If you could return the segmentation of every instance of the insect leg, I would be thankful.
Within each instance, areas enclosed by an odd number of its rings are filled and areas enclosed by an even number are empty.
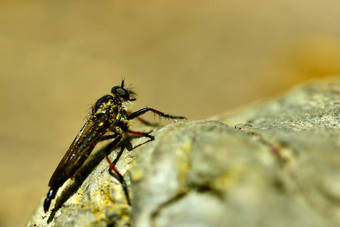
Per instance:
[[[136,118],[145,113],[149,111],[150,111],[162,117],[172,119],[186,119],[185,117],[181,116],[175,116],[167,114],[164,113],[152,108],[146,107],[130,114],[127,118],[129,120]]]
[[[141,132],[129,130],[127,132],[131,134],[137,135],[143,137],[147,137],[151,140],[154,140],[154,136],[148,134],[148,133]]]
[[[145,119],[140,117],[136,117],[136,120],[140,121],[141,123],[147,126],[149,126],[156,127],[160,125],[157,123],[150,122],[146,120]],[[127,115],[130,115],[134,112],[129,111],[127,111]]]
[[[117,176],[118,180],[122,185],[127,201],[130,206],[131,204],[131,203],[128,191],[127,185],[123,177],[119,172],[115,166],[110,160],[107,155],[106,158],[106,159],[109,164],[111,169],[114,171]]]
[[[117,135],[115,140],[113,141],[108,145],[107,145],[103,151],[105,152],[105,157],[110,167],[115,173],[119,182],[121,183],[127,200],[128,204],[131,205],[130,199],[129,197],[127,185],[125,181],[123,176],[120,173],[116,167],[114,163],[111,162],[108,156],[112,149],[121,141],[122,137],[122,135],[120,134],[114,134]],[[125,148],[125,146],[123,145],[115,160],[118,161],[123,152]],[[113,134],[112,136],[114,136]]]
[[[130,139],[137,138],[133,136],[129,136],[126,140],[125,138],[125,145],[127,149],[128,150],[132,150],[144,144],[154,140],[154,136],[148,134],[148,133],[141,132],[129,130],[127,132],[131,134],[133,134],[137,136],[138,137],[146,137],[150,139],[146,141],[134,146],[132,144],[130,141],[132,140]]]

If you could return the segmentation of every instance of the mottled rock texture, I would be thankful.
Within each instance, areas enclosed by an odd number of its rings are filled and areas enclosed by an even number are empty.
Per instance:
[[[312,83],[294,90],[284,97],[258,105],[249,109],[203,121],[189,121],[179,122],[154,130],[156,140],[145,144],[131,151],[125,151],[116,165],[128,182],[133,206],[128,206],[121,186],[108,170],[108,165],[99,152],[75,181],[71,181],[58,192],[56,204],[52,202],[52,207],[56,207],[55,211],[44,214],[41,203],[27,225],[32,226],[143,226],[262,226],[340,226],[340,79],[335,79],[331,83]],[[114,150],[110,156],[113,160],[118,150]],[[144,139],[138,139],[133,142],[138,145]]]

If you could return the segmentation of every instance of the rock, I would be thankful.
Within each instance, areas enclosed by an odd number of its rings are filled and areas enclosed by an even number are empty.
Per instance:
[[[123,173],[128,183],[132,201],[132,207],[128,206],[121,186],[117,180],[109,174],[107,163],[99,152],[75,181],[70,181],[57,194],[56,211],[44,214],[41,203],[29,221],[28,226],[159,226],[310,226],[340,226],[340,80],[335,80],[331,84],[313,83],[297,89],[286,96],[234,114],[215,117],[210,120],[179,122],[165,126],[154,131],[156,139],[131,151],[125,151],[117,164],[118,169]],[[112,161],[118,151],[113,151],[110,157]],[[140,144],[144,139],[136,139],[135,144]]]

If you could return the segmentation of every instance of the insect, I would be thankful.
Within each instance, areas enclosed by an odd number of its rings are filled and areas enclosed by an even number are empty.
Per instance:
[[[108,153],[116,146],[118,146],[132,134],[136,136],[146,137],[150,140],[155,139],[152,135],[143,132],[133,131],[129,129],[129,121],[138,118],[144,123],[148,123],[139,117],[149,111],[162,117],[172,119],[184,119],[186,117],[169,115],[152,108],[146,107],[134,112],[129,112],[126,107],[125,104],[136,100],[134,92],[124,87],[124,80],[122,80],[121,85],[112,87],[110,95],[106,95],[102,97],[94,104],[86,122],[75,138],[54,172],[48,184],[50,188],[44,201],[43,206],[45,213],[49,210],[51,202],[55,197],[59,188],[70,178],[74,177],[74,176],[77,171],[84,163],[96,145],[98,143],[105,140],[112,140],[105,151],[106,157],[111,169],[116,173],[117,177],[123,188],[129,204],[130,204],[128,193],[127,186],[123,177],[116,168],[114,164],[108,159]]]

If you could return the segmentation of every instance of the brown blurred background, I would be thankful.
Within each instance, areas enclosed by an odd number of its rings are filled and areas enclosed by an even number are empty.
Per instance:
[[[296,85],[311,79],[340,73],[340,1],[329,0],[299,1],[292,0],[280,1],[223,0],[159,1],[152,0],[142,1],[114,0],[92,1],[87,0],[49,1],[22,1],[0,2],[0,114],[1,118],[0,157],[1,184],[0,191],[0,226],[23,226],[48,189],[47,184],[53,171],[84,122],[88,109],[97,98],[109,92],[111,87],[120,83],[122,77],[126,78],[126,83],[132,85],[138,94],[138,99],[132,110],[136,110],[147,105],[169,113],[184,115],[192,119],[203,119],[263,98],[273,97]]]

